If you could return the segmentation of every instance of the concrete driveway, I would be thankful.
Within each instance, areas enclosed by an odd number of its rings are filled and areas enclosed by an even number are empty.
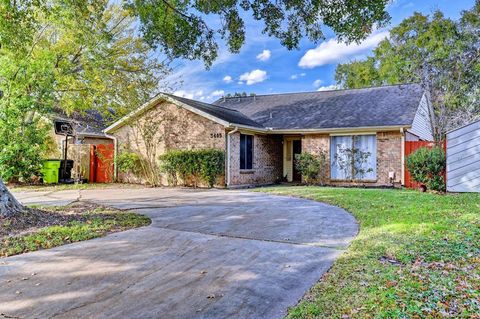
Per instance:
[[[358,231],[355,219],[342,209],[313,201],[242,191],[162,189],[99,189],[82,191],[18,193],[17,197],[24,203],[57,205],[79,200],[95,202],[123,209],[131,209],[150,216],[153,222],[151,226],[110,235],[102,238],[7,258],[0,259],[0,317],[13,318],[281,318],[328,269]]]

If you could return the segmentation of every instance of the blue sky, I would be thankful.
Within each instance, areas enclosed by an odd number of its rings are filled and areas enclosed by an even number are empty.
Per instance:
[[[176,86],[176,95],[208,102],[215,100],[227,93],[242,92],[261,94],[323,90],[334,88],[335,83],[334,76],[336,65],[356,59],[361,59],[370,54],[375,45],[388,34],[388,30],[416,11],[428,14],[438,9],[442,11],[447,16],[455,19],[459,17],[462,10],[469,9],[474,6],[474,0],[453,0],[428,1],[396,0],[389,5],[388,10],[392,18],[389,26],[385,29],[377,30],[361,44],[347,46],[335,40],[335,34],[326,30],[326,40],[316,45],[308,40],[302,40],[299,50],[289,51],[280,45],[279,41],[261,34],[261,25],[246,18],[247,40],[239,54],[231,54],[221,45],[219,57],[208,72],[201,61],[184,61],[178,60],[173,63],[174,71],[168,80],[172,82],[183,82]]]

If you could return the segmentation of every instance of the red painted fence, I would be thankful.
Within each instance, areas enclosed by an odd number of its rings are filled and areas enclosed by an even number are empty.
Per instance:
[[[406,158],[412,153],[420,148],[424,147],[431,148],[438,144],[435,143],[437,142],[419,141],[406,141],[405,144],[405,171],[404,169],[405,174],[404,179],[405,183],[405,187],[410,188],[417,188],[421,185],[420,184],[415,182],[411,177],[409,172],[406,166]],[[446,142],[443,142],[442,145],[444,150],[446,150]],[[445,183],[446,181],[446,175],[444,175]]]
[[[89,183],[109,183],[113,182],[114,164],[114,144],[101,144],[99,145],[91,145],[90,152],[90,174]]]

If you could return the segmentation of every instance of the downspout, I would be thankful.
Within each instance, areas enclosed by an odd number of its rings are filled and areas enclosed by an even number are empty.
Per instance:
[[[405,186],[405,135],[404,128],[400,128],[401,138],[401,185],[404,186]]]
[[[227,170],[227,189],[230,185],[231,175],[230,170],[231,172],[230,161],[231,145],[230,140],[231,140],[230,136],[235,133],[239,131],[238,126],[231,131],[227,133],[227,166],[226,164]]]
[[[112,139],[114,142],[114,181],[117,182],[118,172],[117,162],[118,150],[118,144],[117,139],[115,136],[111,135],[109,135],[105,133],[105,137]]]

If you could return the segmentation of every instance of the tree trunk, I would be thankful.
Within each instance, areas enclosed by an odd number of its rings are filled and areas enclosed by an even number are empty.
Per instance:
[[[24,208],[15,198],[10,192],[3,182],[3,181],[0,177],[0,216],[3,217],[9,217],[24,210]]]

